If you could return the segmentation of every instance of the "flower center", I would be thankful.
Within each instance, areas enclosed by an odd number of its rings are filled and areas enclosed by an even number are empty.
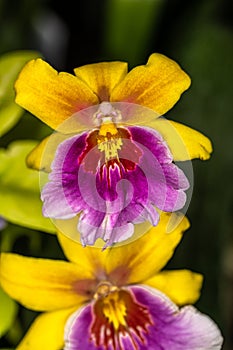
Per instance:
[[[115,159],[119,161],[118,152],[121,148],[123,144],[122,140],[114,123],[110,122],[105,123],[107,124],[102,124],[100,127],[97,139],[98,149],[105,154],[105,164],[109,162],[111,159]]]
[[[132,294],[128,291],[118,288],[107,283],[104,283],[99,286],[95,295],[96,301],[93,308],[94,314],[95,317],[91,326],[91,341],[93,341],[97,347],[101,346],[107,350],[111,344],[114,350],[124,349],[123,342],[126,336],[135,350],[139,349],[139,343],[145,344],[145,339],[144,334],[148,333],[148,327],[153,324],[151,320],[150,314],[147,308],[137,302]]]
[[[131,134],[127,128],[117,127],[117,122],[121,120],[121,116],[120,111],[114,109],[110,103],[103,102],[94,117],[95,123],[98,128],[92,131],[87,135],[85,148],[78,158],[78,163],[83,165],[85,170],[94,173],[99,172],[100,178],[101,180],[106,179],[109,187],[111,186],[111,171],[118,171],[119,178],[123,178],[123,173],[134,170],[139,161],[142,152],[138,146],[133,142]]]
[[[121,137],[115,124],[121,119],[121,115],[120,111],[116,110],[112,106],[109,102],[103,102],[100,106],[95,116],[95,117],[100,124],[97,140],[98,148],[100,151],[105,153],[105,165],[112,159],[116,160],[117,164],[119,161],[118,152],[121,148],[123,144]]]

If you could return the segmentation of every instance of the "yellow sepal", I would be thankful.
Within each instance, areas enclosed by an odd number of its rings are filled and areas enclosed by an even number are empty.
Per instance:
[[[54,129],[57,129],[60,125],[74,114],[80,110],[99,103],[98,97],[96,95],[82,80],[68,73],[63,72],[59,73],[47,63],[41,59],[36,59],[27,63],[22,70],[15,84],[16,96],[16,103],[33,114],[45,123]]]
[[[157,274],[148,280],[144,281],[144,284],[148,285],[161,291],[169,297],[174,303],[178,305],[193,304],[199,299],[200,295],[200,291],[202,284],[203,280],[203,276],[200,274],[192,272],[188,270],[178,270],[170,271],[166,270]]]
[[[158,115],[162,115],[172,108],[174,104],[178,101],[181,95],[190,85],[190,78],[180,67],[177,63],[162,54],[155,53],[150,56],[146,65],[137,66],[128,73],[122,82],[117,85],[113,90],[110,99],[111,102],[129,102],[141,105],[153,109]]]
[[[27,308],[38,311],[49,311],[76,306],[78,307],[90,297],[83,293],[79,293],[79,281],[89,281],[94,278],[88,271],[80,268],[75,264],[68,262],[55,260],[26,257],[15,254],[7,253],[1,253],[1,266],[0,277],[1,285],[5,292]]]
[[[104,62],[86,65],[78,68],[74,69],[76,76],[83,80],[90,88],[99,98],[100,102],[103,101],[108,101],[114,87],[118,85],[124,78],[127,74],[128,66],[126,62],[112,61],[114,62]]]
[[[71,314],[77,310],[76,308],[71,308],[67,309],[50,312],[44,313],[38,316],[32,324],[25,336],[15,350],[39,350],[43,349],[48,350],[56,350],[63,349],[64,345],[64,331],[65,325],[67,321]]]
[[[192,159],[199,158],[202,160],[206,160],[209,159],[212,152],[212,145],[210,140],[206,136],[199,132],[185,125],[169,120],[163,118],[159,118],[149,123],[148,126],[153,128],[159,132],[163,137],[167,143],[170,149],[175,161],[184,161]]]
[[[182,238],[184,231],[189,228],[189,222],[187,218],[174,213],[161,213],[159,224],[156,227],[152,227],[146,234],[129,244],[110,249],[105,263],[107,272],[111,277],[112,280],[117,282],[122,280],[123,283],[128,284],[140,283],[151,277],[160,271],[166,264],[172,256],[176,247]]]

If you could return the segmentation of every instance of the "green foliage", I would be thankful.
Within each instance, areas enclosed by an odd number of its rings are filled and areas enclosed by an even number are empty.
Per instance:
[[[14,101],[15,94],[14,89],[14,83],[20,71],[27,61],[28,61],[39,56],[38,52],[30,51],[14,51],[4,55],[0,57],[0,137],[10,130],[18,121],[24,112],[22,108],[17,105]]]
[[[159,21],[158,21],[164,1],[160,0],[108,0],[105,12],[106,31],[104,36],[105,44],[105,48],[109,55],[114,59],[127,60],[132,66],[138,64],[139,60],[144,59],[144,55],[153,33],[154,34]]]
[[[39,178],[38,172],[27,168],[25,162],[25,158],[27,155],[38,142],[26,140],[24,141],[18,141],[14,142],[6,149],[0,149],[0,195],[1,199],[0,204],[0,215],[10,222],[30,228],[47,232],[52,233],[54,232],[54,227],[49,219],[42,216],[42,203],[40,199]]]
[[[0,319],[0,337],[2,337],[9,329],[12,325],[15,319],[17,312],[18,308],[16,303],[0,288],[0,304],[1,308]]]

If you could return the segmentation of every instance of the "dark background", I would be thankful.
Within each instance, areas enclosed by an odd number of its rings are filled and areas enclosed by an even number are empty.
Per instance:
[[[108,60],[119,60],[128,61],[130,68],[136,65],[145,63],[152,52],[163,53],[179,63],[192,79],[191,88],[184,94],[179,102],[166,116],[190,126],[206,134],[213,141],[214,151],[210,161],[193,160],[194,178],[194,187],[193,196],[187,214],[191,222],[191,227],[185,236],[175,255],[169,264],[169,268],[187,268],[203,273],[205,280],[201,297],[196,306],[203,312],[210,315],[220,327],[225,338],[224,350],[233,350],[233,220],[232,216],[233,202],[233,153],[232,146],[233,124],[232,106],[233,52],[232,1],[228,0],[172,0],[105,0],[61,1],[38,0],[8,1],[0,0],[0,55],[15,50],[36,49],[54,68],[72,73],[73,68],[85,64]],[[15,242],[14,250],[23,254],[60,258],[62,254],[54,236],[43,234],[39,246],[31,253],[29,236],[30,230],[21,228],[22,237]],[[25,129],[24,119],[8,134],[1,141],[1,146],[16,138],[40,138],[40,123],[32,116],[30,122]],[[20,307],[18,321],[18,332],[15,336],[10,333],[0,340],[1,346],[14,346],[25,331],[35,314]]]

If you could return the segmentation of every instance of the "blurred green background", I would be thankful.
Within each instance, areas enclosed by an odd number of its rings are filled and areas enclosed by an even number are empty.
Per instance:
[[[224,350],[233,350],[233,234],[233,149],[232,145],[233,125],[232,105],[233,57],[233,4],[231,0],[169,0],[91,0],[58,2],[50,0],[29,0],[15,1],[0,0],[0,56],[16,50],[31,50],[49,62],[54,68],[72,73],[74,67],[105,60],[119,60],[128,61],[130,68],[136,65],[145,63],[152,52],[159,52],[177,61],[192,78],[191,88],[183,95],[180,101],[166,116],[190,126],[206,134],[213,141],[214,153],[208,162],[193,160],[194,176],[194,188],[192,200],[187,213],[192,225],[169,264],[169,268],[188,268],[203,273],[205,277],[202,295],[196,306],[202,311],[211,316],[220,327],[225,338]],[[27,255],[56,258],[64,257],[54,235],[43,233],[32,225],[25,228],[9,218],[9,223],[1,233],[1,250],[9,250]],[[15,126],[1,137],[0,146],[6,148],[11,141],[28,139],[39,140],[51,131],[28,113],[22,114]],[[0,340],[0,348],[13,348],[22,336],[36,314],[21,307],[12,306],[10,302],[5,314],[11,309],[11,327]],[[0,177],[0,189],[3,184]]]

